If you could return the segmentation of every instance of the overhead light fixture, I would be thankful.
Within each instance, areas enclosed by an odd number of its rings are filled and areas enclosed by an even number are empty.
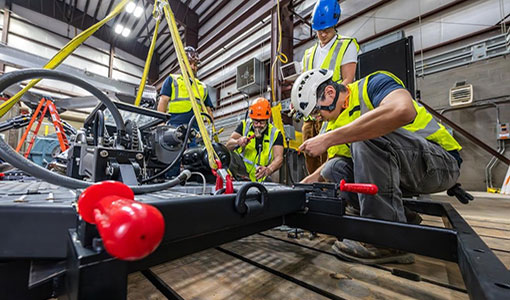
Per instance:
[[[122,32],[122,36],[124,37],[128,37],[130,35],[131,31],[129,28],[124,28]]]
[[[139,6],[137,6],[133,13],[136,18],[139,18],[143,13],[143,7]]]
[[[132,1],[128,3],[125,8],[126,12],[130,14],[135,10],[136,4]]]
[[[124,30],[124,26],[120,25],[122,24],[117,24],[115,28],[115,33],[117,34],[121,34],[123,31]]]

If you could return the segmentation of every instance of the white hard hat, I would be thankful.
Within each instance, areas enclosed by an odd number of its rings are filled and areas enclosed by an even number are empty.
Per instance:
[[[317,105],[317,90],[320,85],[325,82],[329,80],[333,75],[333,71],[324,69],[314,69],[305,72],[298,77],[294,84],[292,88],[291,95],[291,102],[293,106],[299,113],[303,114],[303,116],[308,117]]]

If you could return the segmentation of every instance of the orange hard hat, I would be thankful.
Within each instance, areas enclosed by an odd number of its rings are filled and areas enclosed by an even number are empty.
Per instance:
[[[262,120],[266,120],[270,118],[271,116],[271,106],[268,100],[264,98],[258,98],[250,105],[249,112],[249,116],[251,119]]]

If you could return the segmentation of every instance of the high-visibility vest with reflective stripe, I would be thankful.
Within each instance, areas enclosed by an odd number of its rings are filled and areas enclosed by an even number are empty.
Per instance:
[[[342,61],[346,51],[348,47],[352,42],[356,46],[358,53],[360,48],[355,38],[348,37],[342,36],[337,34],[336,40],[331,47],[327,55],[319,68],[324,69],[333,70],[333,75],[332,80],[341,83],[343,80],[341,70]],[[319,43],[316,43],[315,45],[305,50],[302,62],[303,71],[313,70],[313,62],[315,54],[317,47],[319,47]],[[313,120],[313,117],[305,117],[304,120],[306,121]]]
[[[333,75],[332,80],[336,82],[341,82],[342,80],[341,67],[344,55],[348,47],[352,43],[354,43],[358,51],[360,49],[356,39],[354,38],[337,35],[336,39],[322,63],[320,68],[323,69],[333,70]],[[310,48],[306,49],[302,61],[303,71],[313,70],[313,62],[315,54],[317,47],[319,47],[319,43],[317,43]]]
[[[273,149],[272,149],[280,131],[270,123],[263,137],[262,150],[258,155],[258,149],[256,149],[256,139],[251,139],[244,148],[239,148],[235,151],[242,156],[247,171],[250,177],[251,181],[257,181],[255,176],[257,166],[268,166],[271,162],[273,158]],[[243,127],[243,136],[247,137],[254,135],[251,119],[247,121],[242,121]],[[259,181],[262,181],[266,178],[264,178]]]
[[[447,151],[459,150],[463,149],[460,145],[451,135],[442,124],[438,123],[428,111],[421,105],[412,99],[417,114],[413,122],[405,126],[401,127],[441,146]],[[348,85],[350,93],[348,108],[343,111],[334,122],[330,122],[331,126],[330,130],[334,130],[355,120],[365,113],[374,109],[371,101],[368,96],[367,87],[369,78],[377,74],[384,74],[391,77],[405,89],[403,82],[393,74],[385,71],[377,71],[353,83]]]
[[[173,80],[173,88],[168,107],[168,113],[184,113],[189,112],[192,108],[189,95],[182,75],[171,75]],[[199,89],[198,93],[192,83],[192,87],[194,94],[195,98],[201,108],[207,96],[207,89],[205,85],[197,79],[197,84]]]

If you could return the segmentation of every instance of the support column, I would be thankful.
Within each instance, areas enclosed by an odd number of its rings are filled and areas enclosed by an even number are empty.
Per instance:
[[[288,58],[289,63],[293,60],[293,17],[288,8],[292,9],[292,0],[288,4],[280,5],[280,19],[282,31],[282,42],[280,52],[285,54]],[[278,31],[278,20],[277,9],[276,6],[271,10],[271,63],[270,67],[271,67],[278,53],[277,52],[279,38]],[[279,69],[281,65],[281,61],[278,61],[274,70],[273,86],[275,90],[276,99],[270,99],[274,102],[278,102],[282,100],[282,90],[280,78],[280,73]]]

